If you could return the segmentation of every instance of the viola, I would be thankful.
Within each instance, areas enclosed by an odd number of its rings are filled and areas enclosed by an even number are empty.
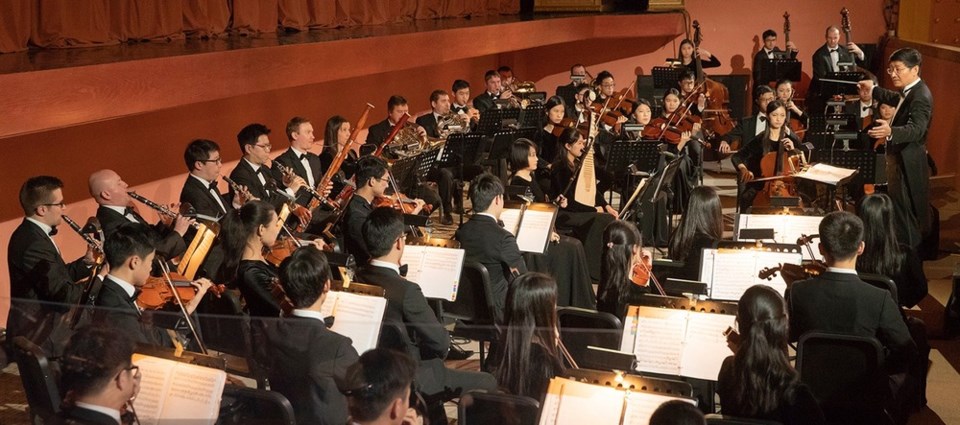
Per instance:
[[[652,258],[644,251],[641,261],[634,264],[631,271],[631,282],[638,286],[647,287],[650,281],[652,266]]]
[[[271,296],[278,302],[281,310],[285,316],[292,314],[295,307],[286,294],[278,278],[274,277],[270,285]]]
[[[551,134],[555,137],[560,137],[564,130],[568,128],[577,128],[576,121],[574,118],[564,118],[557,124],[553,124],[553,129],[552,127]]]
[[[177,292],[175,296],[169,285],[163,277],[149,277],[144,285],[140,288],[141,292],[137,298],[136,303],[143,309],[159,309],[169,303],[176,302],[177,298],[183,303],[188,303],[193,300],[197,293],[197,289],[192,285],[190,281],[183,276],[175,273],[171,273],[170,278],[173,285]],[[213,284],[208,291],[219,297],[226,289],[224,285],[220,284]]]
[[[405,214],[413,214],[413,212],[416,208],[417,204],[414,200],[400,193],[399,198],[387,196],[379,196],[375,197],[372,203],[374,208],[385,207],[391,207],[400,211]],[[433,205],[429,204],[424,204],[421,211],[428,215],[432,212]]]
[[[279,267],[283,260],[290,256],[298,247],[298,243],[290,238],[278,238],[272,247],[270,247],[268,251],[264,256],[265,260],[276,267]]]

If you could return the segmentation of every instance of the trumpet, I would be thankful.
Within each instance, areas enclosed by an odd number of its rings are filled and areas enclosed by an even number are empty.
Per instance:
[[[175,219],[182,214],[175,212],[168,208],[132,191],[127,194],[132,198],[144,204],[158,212],[160,214]],[[190,224],[193,229],[200,229],[200,223],[194,222]]]
[[[282,175],[285,183],[292,180],[297,176],[293,168],[285,166],[277,162],[276,164]],[[308,184],[304,184],[302,187],[312,196],[323,202],[324,198],[317,190],[313,188]]]
[[[78,234],[82,237],[87,244],[89,246],[99,253],[103,252],[102,242],[94,238],[87,233],[85,233],[81,227],[73,220],[65,214],[62,214],[62,219]],[[99,234],[102,239],[102,231],[98,222],[95,217],[91,217],[88,222],[88,226],[91,226],[95,232]]]

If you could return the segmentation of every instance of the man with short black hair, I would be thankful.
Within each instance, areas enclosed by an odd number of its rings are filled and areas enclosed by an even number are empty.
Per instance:
[[[776,44],[778,36],[776,32],[772,29],[768,29],[763,32],[761,36],[763,44],[761,48],[756,53],[753,60],[753,86],[756,88],[768,84],[770,81],[760,81],[760,74],[764,63],[771,60],[775,59],[774,52],[784,52]],[[793,42],[789,41],[786,45],[786,49],[790,52],[790,58],[795,59],[798,53],[798,50]]]
[[[473,105],[481,114],[487,110],[495,107],[495,100],[500,99],[508,99],[513,96],[511,90],[503,90],[499,73],[495,70],[488,70],[485,74],[484,78],[485,82],[485,92],[474,98]]]
[[[417,383],[424,394],[430,396],[445,394],[455,397],[464,391],[475,389],[496,390],[496,380],[488,373],[447,369],[443,362],[450,346],[449,336],[425,298],[419,285],[407,280],[402,276],[400,263],[405,247],[404,232],[405,228],[401,214],[392,208],[382,207],[372,210],[363,226],[363,238],[372,259],[357,272],[357,281],[373,284],[384,288],[387,300],[387,307],[384,320],[405,327],[409,334],[407,350],[418,362]]]
[[[244,190],[233,194],[232,198],[220,193],[218,182],[222,166],[222,159],[218,144],[210,140],[202,139],[196,139],[189,143],[184,153],[184,160],[189,172],[188,176],[181,191],[179,199],[181,203],[190,203],[200,218],[215,221],[241,206],[247,201],[251,199],[251,195]]]
[[[294,307],[292,314],[266,323],[266,331],[269,372],[271,389],[284,395],[290,402],[294,409],[298,423],[323,424],[343,424],[347,419],[346,401],[337,389],[336,381],[344,377],[348,367],[357,361],[358,355],[350,339],[327,329],[326,318],[321,313],[321,308],[330,289],[331,278],[330,267],[324,254],[314,247],[308,246],[297,250],[280,264],[279,279],[285,294]]]
[[[46,349],[52,348],[48,339],[53,326],[60,321],[60,316],[79,300],[84,286],[73,284],[90,274],[89,267],[94,264],[94,250],[88,247],[86,254],[69,264],[65,263],[54,239],[66,208],[62,191],[63,184],[60,179],[50,176],[30,177],[21,187],[18,199],[26,217],[13,232],[8,243],[7,257],[10,280],[11,306],[7,321],[8,341],[21,334]]]
[[[246,126],[238,133],[237,138],[240,149],[243,156],[231,173],[229,178],[247,189],[252,196],[268,202],[279,210],[284,203],[296,198],[298,192],[305,187],[306,181],[295,173],[287,179],[276,180],[267,165],[270,161],[271,145],[269,138],[270,129],[262,124],[254,123]],[[303,224],[308,224],[311,219],[311,212],[298,203],[296,208],[291,211]],[[231,186],[230,193],[235,192]]]
[[[350,424],[371,425],[394,425],[419,423],[416,410],[410,406],[411,390],[413,384],[417,366],[413,359],[403,353],[386,349],[378,348],[364,353],[354,365],[349,368],[342,384],[342,391],[346,394],[350,415]]]
[[[386,105],[387,113],[387,117],[383,120],[369,127],[365,143],[376,146],[381,145],[397,124],[404,116],[409,114],[409,106],[407,101],[403,96],[397,95],[392,95],[388,100]],[[418,135],[422,137],[426,135],[425,131],[418,126],[417,131]],[[412,120],[408,117],[408,121],[412,124]]]
[[[137,366],[132,364],[131,359],[134,352],[134,342],[126,335],[110,328],[87,326],[79,329],[70,339],[63,355],[60,359],[60,390],[66,395],[64,408],[57,416],[53,423],[74,424],[85,424],[118,425],[122,423],[121,412],[130,401],[138,394],[142,375]]]

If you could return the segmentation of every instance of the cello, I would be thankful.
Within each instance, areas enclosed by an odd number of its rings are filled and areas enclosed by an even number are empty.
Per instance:
[[[776,130],[778,133],[777,150],[766,153],[762,158],[760,163],[762,176],[768,180],[764,182],[764,189],[758,192],[753,205],[771,205],[771,198],[778,197],[799,197],[794,181],[791,176],[800,170],[806,163],[803,153],[789,152],[784,147],[786,140],[792,140],[788,137],[789,129],[784,125],[775,129],[771,127],[768,131]],[[769,138],[768,133],[763,136]]]

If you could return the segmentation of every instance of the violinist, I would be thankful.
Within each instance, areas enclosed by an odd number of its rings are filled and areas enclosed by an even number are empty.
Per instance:
[[[170,319],[175,316],[156,315],[152,310],[141,310],[136,301],[141,288],[145,285],[149,277],[155,257],[156,237],[152,229],[141,223],[127,223],[116,229],[107,239],[104,244],[104,254],[111,271],[105,278],[95,301],[93,320],[95,324],[116,329],[137,343],[170,348],[172,344],[168,334],[158,326],[162,319]],[[184,306],[187,314],[192,314],[212,284],[208,279],[200,279],[191,283],[198,291],[194,298]],[[169,305],[163,310],[179,312],[179,307]],[[171,324],[170,329],[177,320],[162,320]]]
[[[346,210],[344,220],[345,225],[344,230],[345,247],[348,253],[354,256],[358,265],[363,265],[370,259],[362,234],[362,226],[367,217],[374,208],[373,204],[376,198],[384,197],[390,184],[388,165],[383,159],[368,155],[360,158],[357,164],[357,170],[354,177],[357,189]],[[424,201],[420,199],[414,199],[415,207],[412,214],[420,213],[424,205]]]
[[[747,142],[731,159],[739,174],[739,183],[744,185],[741,190],[740,207],[742,212],[751,206],[757,194],[763,187],[762,183],[750,183],[757,177],[768,177],[761,172],[760,163],[764,155],[771,152],[777,152],[779,145],[783,143],[784,151],[793,152],[799,144],[799,138],[785,126],[786,114],[786,106],[778,100],[769,103],[766,110],[766,115],[768,119],[768,125],[764,132]]]
[[[243,156],[230,175],[230,179],[246,188],[250,194],[257,198],[268,202],[276,208],[291,200],[296,199],[296,194],[305,186],[306,182],[303,178],[295,174],[279,181],[275,181],[268,167],[270,160],[271,144],[269,138],[270,129],[262,124],[255,123],[245,126],[237,135],[237,140]],[[301,205],[297,205],[296,209],[292,212],[305,224],[310,222],[311,212]]]
[[[671,236],[669,243],[669,249],[670,259],[683,263],[683,267],[670,277],[696,281],[700,279],[699,275],[703,248],[713,248],[722,239],[723,231],[723,219],[721,203],[715,188],[700,185],[691,192],[689,203],[678,226]]]
[[[565,120],[566,107],[565,102],[560,96],[551,96],[544,105],[546,120],[545,126],[538,133],[534,140],[538,142],[538,152],[541,152],[542,157],[546,162],[551,163],[556,160],[557,155],[559,148],[559,136],[564,129],[576,125],[572,119]]]
[[[603,260],[597,295],[597,311],[609,313],[623,320],[626,313],[627,306],[650,291],[648,287],[633,282],[631,278],[635,267],[642,263],[647,267],[652,267],[652,257],[650,253],[642,249],[642,239],[639,231],[633,223],[625,220],[617,220],[607,225],[603,233],[602,256]]]
[[[681,41],[679,49],[679,57],[680,65],[694,72],[694,75],[699,75],[701,70],[696,69],[695,54],[700,56],[701,60],[700,63],[702,68],[715,68],[721,66],[721,62],[709,52],[702,48],[696,49],[693,42],[687,38]]]
[[[753,64],[753,76],[754,86],[758,87],[767,83],[760,81],[760,71],[766,61],[775,59],[774,52],[783,52],[776,44],[778,37],[777,32],[772,29],[767,29],[762,34],[763,47],[754,55]],[[786,45],[786,51],[790,51],[790,59],[796,59],[798,50],[792,41],[788,41]]]
[[[694,115],[701,116],[706,108],[706,97],[702,95],[697,95],[693,93],[697,90],[696,74],[693,71],[688,69],[680,74],[678,81],[678,87],[680,91],[680,99],[690,101],[690,113]]]
[[[626,123],[633,124],[638,124],[642,126],[640,130],[627,132],[627,131],[622,132],[621,137],[622,140],[638,140],[642,138],[643,128],[650,124],[652,120],[652,109],[649,101],[639,97],[633,108],[633,112]]]
[[[689,128],[682,125],[687,123],[676,124],[681,113],[682,115],[680,91],[671,87],[664,92],[663,101],[663,112],[661,116],[652,120],[650,124],[654,129],[660,129],[657,134],[663,134],[666,140],[667,133],[675,134],[679,131],[676,144],[670,143],[666,145],[666,151],[677,156],[687,153],[681,160],[680,168],[675,177],[673,184],[675,194],[674,211],[681,211],[686,204],[685,199],[693,188],[698,185],[698,161],[693,161],[689,154],[692,150],[685,147],[699,143],[693,134],[700,132],[700,123],[694,123]],[[699,148],[696,153],[700,152]]]

